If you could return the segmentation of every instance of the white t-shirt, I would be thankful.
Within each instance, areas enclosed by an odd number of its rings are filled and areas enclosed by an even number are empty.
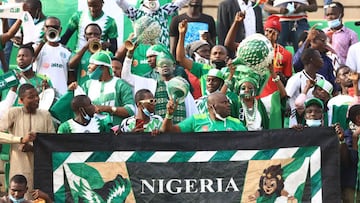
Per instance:
[[[59,96],[64,94],[67,90],[68,68],[68,64],[71,54],[71,52],[66,48],[59,44],[57,47],[50,46],[47,42],[42,48],[34,64],[34,70],[40,74],[45,75],[51,79],[52,84]]]
[[[353,71],[360,73],[360,51],[359,53],[360,47],[360,42],[359,42],[350,46],[348,52],[346,61],[346,65]],[[359,84],[360,86],[360,82],[359,80]]]
[[[290,77],[288,81],[287,82],[285,89],[289,98],[289,104],[291,108],[291,113],[290,117],[289,126],[290,127],[297,124],[295,111],[296,113],[295,102],[296,98],[298,97],[305,87],[306,85],[306,81],[310,79],[310,78],[305,72],[305,70],[302,71],[297,73]],[[314,97],[312,93],[315,87],[311,87],[313,88],[310,88],[307,94],[307,98],[312,98]],[[323,75],[317,74],[316,75],[316,80],[324,79]]]

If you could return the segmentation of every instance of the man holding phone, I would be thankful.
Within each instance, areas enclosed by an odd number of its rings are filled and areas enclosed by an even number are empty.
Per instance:
[[[154,135],[159,133],[159,130],[162,124],[162,117],[158,115],[154,115],[156,100],[150,90],[146,89],[141,89],[136,92],[135,97],[135,102],[137,107],[137,111],[136,115],[127,118],[123,120],[120,126],[120,132],[150,132]]]

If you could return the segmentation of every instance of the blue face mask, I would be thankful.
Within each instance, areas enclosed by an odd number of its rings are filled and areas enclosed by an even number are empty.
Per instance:
[[[9,195],[9,199],[14,203],[20,203],[24,201],[26,200],[24,198],[16,199],[11,195]]]
[[[310,127],[317,127],[321,126],[322,123],[321,120],[316,120],[308,119],[310,120],[306,120],[306,125],[308,125]]]
[[[20,72],[25,72],[31,69],[32,68],[32,64],[28,65],[27,67],[23,68],[18,67],[18,70],[22,71]]]
[[[143,106],[143,109],[142,110],[144,114],[148,117],[150,117],[152,114],[148,109]]]
[[[341,22],[339,18],[337,19],[336,19],[328,21],[328,26],[331,28],[335,28],[340,26],[341,24]]]
[[[91,118],[86,112],[83,108],[80,108],[80,111],[83,118],[88,122],[90,122]]]
[[[97,66],[97,67],[94,71],[90,73],[88,71],[89,78],[95,80],[99,80],[101,78],[103,71],[101,67],[102,66]]]

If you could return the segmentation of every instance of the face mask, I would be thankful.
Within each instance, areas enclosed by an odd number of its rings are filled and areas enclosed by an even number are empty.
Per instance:
[[[159,1],[158,0],[156,1],[144,0],[143,5],[149,9],[149,10],[153,11],[153,12],[158,10],[160,7]]]
[[[341,24],[341,22],[339,18],[337,19],[328,21],[328,26],[331,28],[335,28],[340,26]]]
[[[148,109],[143,106],[142,112],[148,117],[150,117],[152,114]]]
[[[255,96],[255,92],[252,88],[248,93],[245,93],[245,90],[240,90],[239,93],[239,97],[242,98],[248,99],[253,96]]]
[[[83,118],[88,122],[90,122],[91,118],[86,112],[83,108],[80,108],[80,111]]]
[[[322,122],[321,120],[316,120],[308,119],[310,120],[306,120],[306,125],[308,125],[310,127],[317,127],[321,126]]]
[[[101,67],[102,66],[98,66],[94,71],[90,73],[88,71],[89,78],[95,80],[99,80],[101,78],[103,71]]]
[[[214,113],[216,118],[220,120],[225,122],[226,120],[226,118],[224,118],[219,114],[217,113],[214,107],[212,107]]]
[[[16,199],[11,195],[9,195],[9,199],[14,203],[20,203],[25,201],[25,199],[24,198]]]
[[[27,67],[23,68],[18,67],[18,68],[21,72],[25,72],[31,69],[32,68],[32,64],[28,65]]]
[[[216,67],[214,68],[220,69],[224,67],[226,67],[226,62],[222,60],[216,60],[218,61],[214,61],[210,62]]]
[[[198,54],[199,53],[194,52],[194,58],[195,62],[201,63],[204,64],[209,64],[209,60],[202,57]]]

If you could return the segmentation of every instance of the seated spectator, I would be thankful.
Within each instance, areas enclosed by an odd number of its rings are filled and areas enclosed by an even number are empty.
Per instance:
[[[27,181],[26,177],[18,174],[19,175],[14,175],[10,180],[9,195],[0,198],[0,203],[10,203],[8,202],[15,203],[28,203],[39,202],[52,203],[53,201],[49,196],[49,195],[38,189],[31,191],[30,192],[34,200],[35,201],[31,201],[31,199],[25,199],[25,194],[28,192]]]
[[[321,56],[319,51],[312,48],[308,48],[303,51],[301,58],[302,62],[304,65],[304,70],[293,75],[289,79],[285,88],[287,94],[289,98],[289,105],[291,110],[289,124],[289,128],[301,122],[300,120],[298,121],[299,116],[296,111],[295,102],[296,99],[299,95],[305,88],[308,79],[314,83],[318,80],[324,79],[324,77],[317,73],[321,67],[323,67],[324,62]],[[312,93],[314,89],[312,86],[307,93],[307,98],[311,98],[313,97]]]
[[[127,118],[123,120],[120,126],[121,132],[150,132],[154,135],[158,134],[163,120],[160,116],[154,114],[155,110],[156,100],[150,90],[146,89],[141,89],[136,92],[135,97],[135,101],[137,108],[137,114],[133,116]]]
[[[230,117],[230,103],[225,94],[220,92],[216,92],[209,95],[207,103],[208,113],[202,114],[195,114],[183,121],[176,125],[174,125],[172,120],[173,114],[176,109],[178,105],[173,100],[169,100],[167,107],[167,112],[161,128],[161,132],[197,132],[220,131],[246,131],[246,128],[241,121],[236,118]]]
[[[71,107],[75,115],[75,118],[69,120],[63,123],[61,123],[58,129],[58,133],[66,134],[67,133],[94,133],[105,132],[107,129],[103,121],[103,120],[94,117],[95,110],[96,110],[89,97],[85,95],[78,95],[73,98],[71,103]]]

